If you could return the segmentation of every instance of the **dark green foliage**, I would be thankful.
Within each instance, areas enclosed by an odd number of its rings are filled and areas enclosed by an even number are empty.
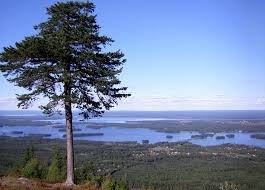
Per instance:
[[[35,151],[34,152],[34,148],[35,147],[31,146],[30,147],[26,149],[24,159],[24,164],[25,164],[31,160],[31,159],[36,158]]]
[[[81,169],[88,160],[93,160],[93,164],[97,175],[92,177],[91,182],[99,187],[102,184],[103,178],[106,174],[112,173],[117,185],[122,176],[127,175],[128,184],[130,188],[138,189],[143,186],[147,189],[166,190],[220,190],[221,185],[226,181],[230,184],[234,184],[241,190],[257,190],[264,189],[265,183],[265,149],[238,145],[227,145],[208,147],[202,147],[188,143],[164,143],[143,145],[130,143],[111,143],[80,141],[75,141],[76,168]],[[34,144],[36,150],[41,161],[51,159],[54,146],[61,150],[65,147],[64,141],[53,139],[45,139],[34,137],[14,138],[0,137],[0,171],[1,175],[5,175],[9,168],[15,165],[17,159],[22,158],[26,149],[30,144]]]
[[[33,147],[31,145],[28,149],[27,147],[24,158],[22,165],[22,168],[18,169],[19,172],[21,176],[29,178],[40,178],[42,174],[41,171],[41,167],[39,161],[39,160],[36,155]]]
[[[66,175],[66,160],[64,156],[57,150],[54,153],[51,164],[50,165],[48,169],[48,171],[46,179],[49,181],[54,182],[58,182],[64,180]]]
[[[45,105],[41,106],[45,113],[50,114],[57,110],[57,108],[63,106],[65,102],[69,102],[75,107],[81,110],[84,117],[99,116],[103,113],[102,109],[108,109],[112,107],[117,103],[117,99],[129,96],[129,94],[125,94],[126,87],[118,87],[120,81],[117,77],[121,73],[123,63],[125,63],[124,55],[121,51],[107,52],[103,49],[114,41],[111,38],[100,35],[99,28],[96,22],[96,16],[93,14],[95,6],[90,2],[76,2],[70,1],[66,2],[57,3],[47,9],[48,20],[34,27],[37,31],[36,35],[28,37],[12,46],[6,47],[0,55],[0,62],[4,63],[0,67],[1,70],[6,78],[17,86],[25,88],[30,93],[22,94],[17,96],[19,102],[18,107],[27,108],[36,100],[42,96],[46,97],[50,101]]]
[[[116,190],[129,190],[129,184],[128,186],[127,176],[126,175],[122,177],[120,181],[117,182],[116,186]]]
[[[21,41],[16,43],[14,47],[5,47],[3,52],[0,55],[0,70],[8,80],[18,86],[26,89],[28,93],[17,95],[18,102],[18,106],[27,109],[33,102],[41,97],[45,97],[49,102],[45,105],[40,106],[44,113],[50,115],[56,111],[59,112],[60,108],[65,108],[66,119],[68,131],[67,148],[68,155],[67,176],[67,184],[73,184],[74,174],[74,164],[72,140],[72,107],[79,109],[84,118],[101,116],[105,111],[117,104],[118,99],[124,98],[130,95],[125,93],[126,87],[119,87],[121,82],[117,77],[122,71],[122,65],[126,62],[124,55],[121,51],[108,52],[103,49],[114,41],[110,38],[99,34],[99,27],[96,22],[96,17],[93,13],[95,8],[92,2],[79,2],[69,1],[67,2],[59,2],[47,8],[48,20],[34,27],[37,31],[36,35],[28,37]],[[48,172],[48,179],[57,181],[61,178],[61,172],[56,163],[52,163]]]
[[[33,158],[27,162],[25,166],[21,169],[21,174],[23,177],[32,178],[40,178],[41,174],[39,163],[39,160],[37,158]]]
[[[119,179],[118,181],[113,178],[113,176],[109,175],[105,177],[104,178],[104,179],[102,183],[102,189],[105,190],[129,190],[129,186],[128,184],[127,177],[125,176],[122,177],[120,181]]]
[[[96,172],[95,168],[92,162],[89,162],[87,163],[80,168],[76,169],[76,175],[75,173],[76,178],[76,180],[75,178],[77,184],[83,183],[89,181],[91,181],[94,176],[95,178]]]
[[[111,176],[106,176],[102,184],[102,189],[105,190],[115,190],[116,188],[116,183],[115,179]]]
[[[90,182],[96,187],[98,188],[101,187],[104,180],[104,177],[102,176],[94,176],[92,177]]]

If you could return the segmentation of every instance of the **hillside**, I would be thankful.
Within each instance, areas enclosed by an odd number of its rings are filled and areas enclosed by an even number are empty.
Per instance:
[[[0,190],[18,190],[16,189],[23,190],[65,190],[69,189],[74,190],[100,190],[97,188],[93,187],[93,186],[88,184],[86,185],[77,185],[73,187],[70,188],[65,186],[63,183],[48,183],[44,181],[38,180],[32,180],[25,178],[4,177],[1,177],[0,180]]]

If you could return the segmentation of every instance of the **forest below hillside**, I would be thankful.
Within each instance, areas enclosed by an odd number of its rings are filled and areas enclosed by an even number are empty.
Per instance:
[[[262,189],[265,185],[264,179],[265,177],[265,149],[238,145],[225,145],[209,147],[203,147],[187,143],[164,143],[150,144],[122,143],[93,142],[85,141],[76,141],[74,145],[75,147],[75,163],[76,169],[80,168],[88,163],[93,163],[96,172],[95,175],[102,176],[111,175],[118,180],[126,175],[130,187],[139,188],[143,186],[159,190],[172,189],[190,189],[195,190],[218,189],[222,183],[228,182],[237,185],[241,190],[258,189]],[[7,137],[0,137],[0,172],[2,176],[7,174],[20,163],[27,148],[34,144],[34,148],[38,156],[43,163],[50,164],[54,150],[58,150],[63,153],[65,149],[65,144],[63,140],[53,140],[36,137],[13,138]]]

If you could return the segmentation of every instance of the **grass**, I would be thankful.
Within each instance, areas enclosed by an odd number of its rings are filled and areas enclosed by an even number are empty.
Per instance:
[[[3,178],[0,178],[0,190],[99,190],[101,189],[97,188],[90,184],[78,185],[76,185],[72,187],[67,187],[62,183],[49,183],[45,181],[37,179],[31,179],[31,180],[24,178],[5,177],[1,177]]]

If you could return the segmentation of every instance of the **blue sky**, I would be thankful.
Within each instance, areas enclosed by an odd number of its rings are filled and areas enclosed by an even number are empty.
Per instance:
[[[128,61],[124,66],[124,70],[120,77],[124,85],[128,86],[132,97],[127,100],[122,101],[116,110],[210,110],[251,109],[265,109],[265,0],[168,0],[164,1],[152,0],[136,0],[132,1],[116,0],[94,0],[98,22],[101,27],[102,34],[110,36],[114,39],[113,49],[121,49],[125,54]],[[11,45],[27,36],[35,33],[32,26],[46,20],[45,8],[58,1],[50,0],[41,1],[31,0],[10,0],[0,2],[0,52],[3,47]],[[24,91],[8,83],[0,73],[0,109],[16,109],[15,94]]]

